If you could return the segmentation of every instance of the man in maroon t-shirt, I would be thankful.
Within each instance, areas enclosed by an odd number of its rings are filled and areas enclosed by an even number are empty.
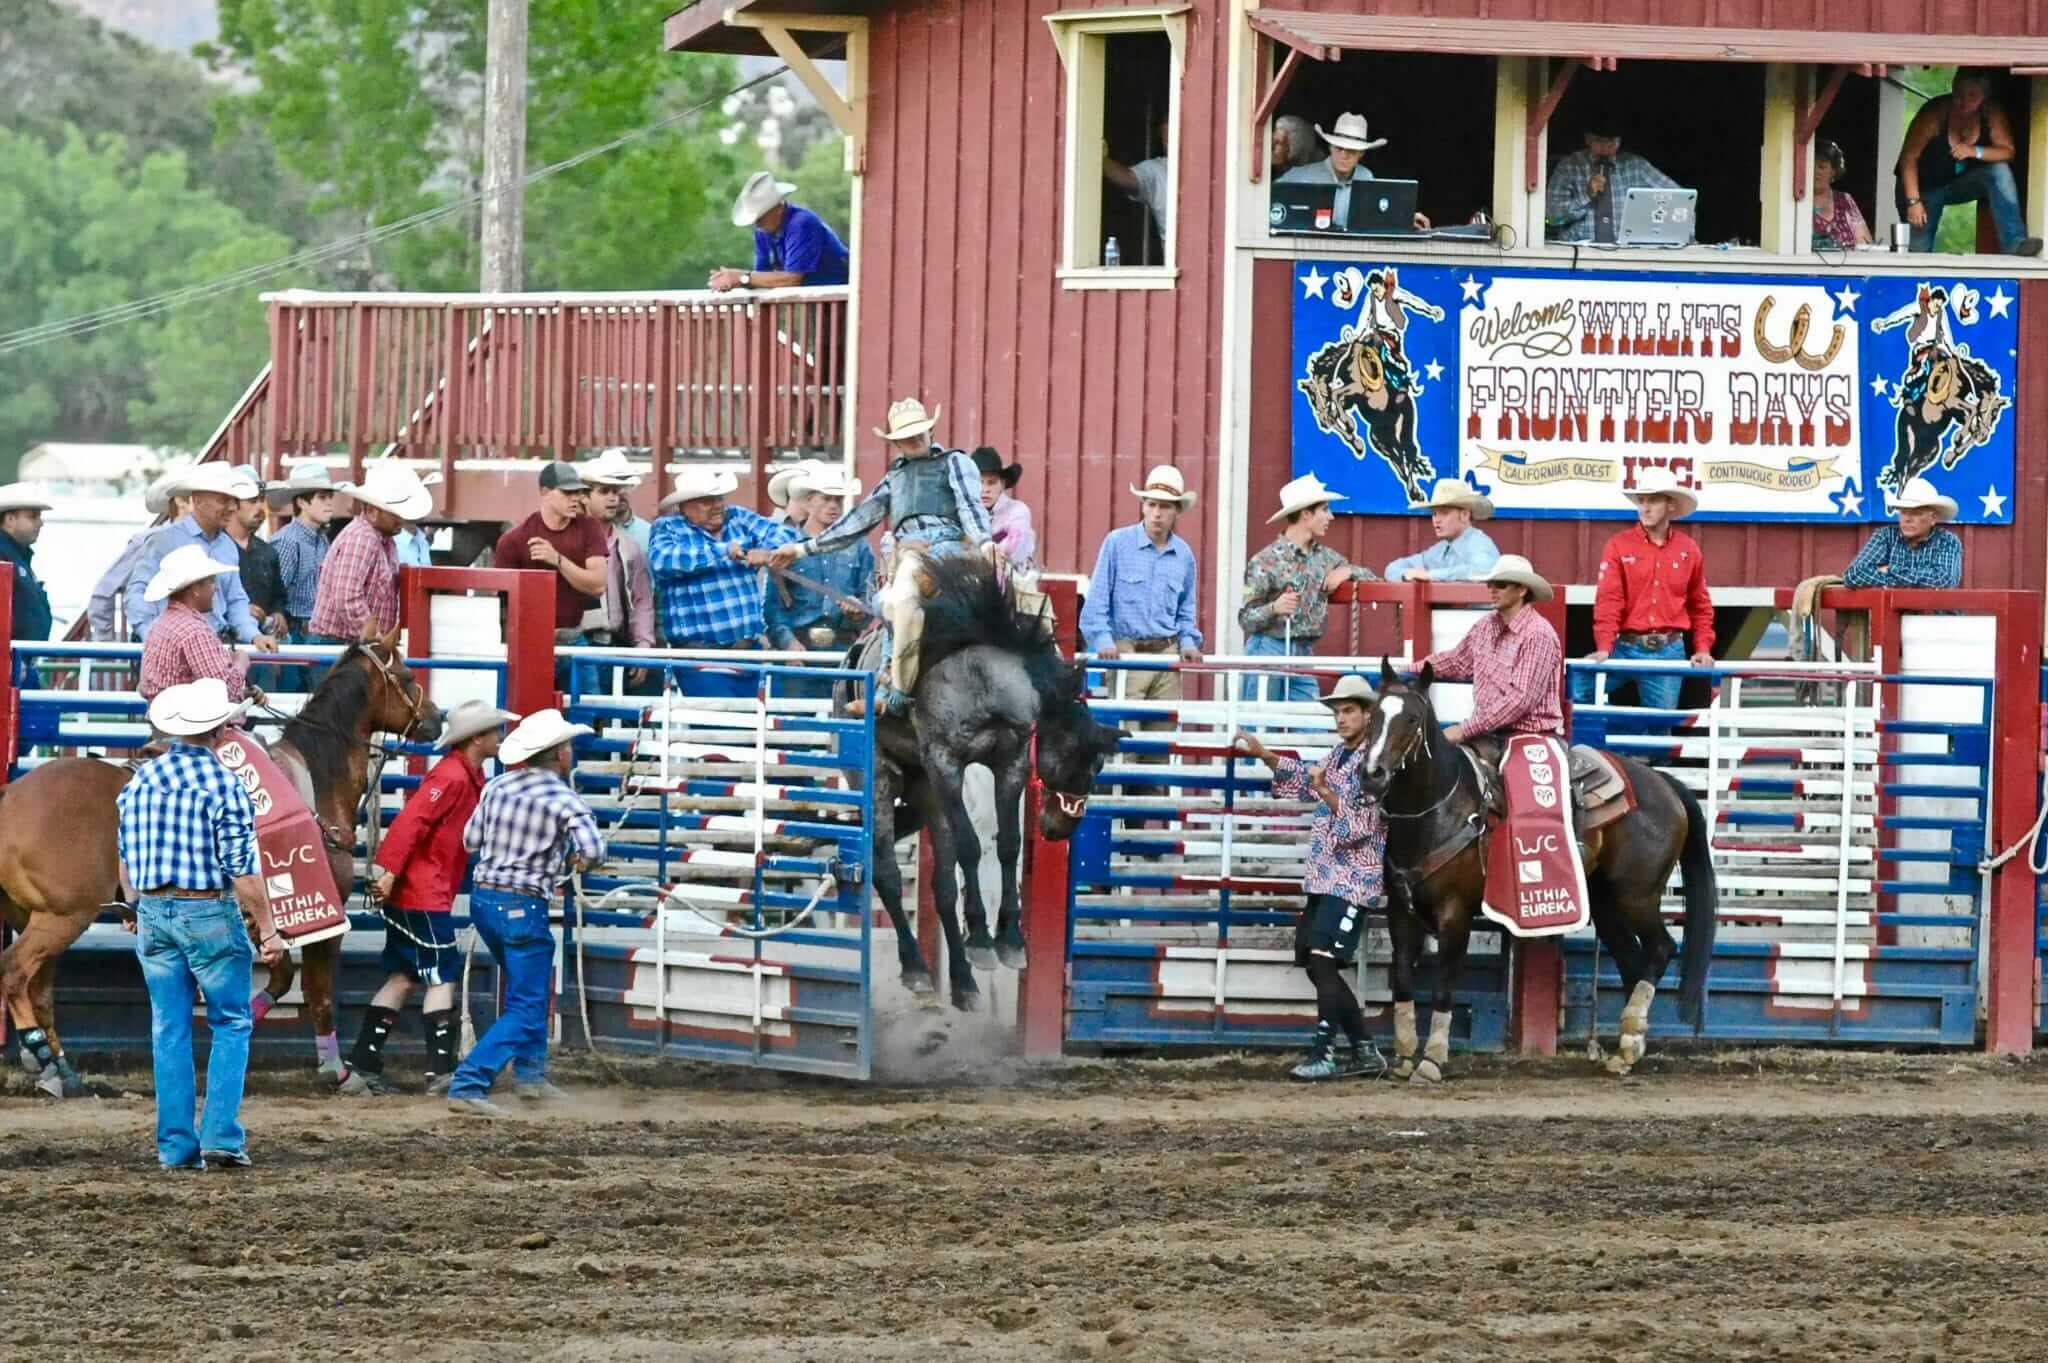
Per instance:
[[[556,573],[555,627],[557,643],[576,641],[584,614],[601,600],[609,545],[603,526],[586,514],[587,487],[573,464],[556,460],[544,466],[539,475],[540,509],[506,531],[496,543],[492,566],[503,569],[547,569]]]

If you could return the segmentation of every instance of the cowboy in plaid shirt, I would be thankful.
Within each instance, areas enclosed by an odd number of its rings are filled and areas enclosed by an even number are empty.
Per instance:
[[[1553,588],[1522,555],[1503,555],[1494,566],[1487,583],[1496,611],[1474,624],[1456,648],[1430,655],[1424,662],[1438,681],[1470,681],[1473,685],[1473,707],[1466,721],[1445,730],[1451,742],[1475,742],[1490,759],[1498,756],[1498,735],[1518,733],[1564,734],[1559,694],[1563,662],[1561,645],[1551,624],[1529,606],[1553,598]]]
[[[1553,241],[1615,243],[1623,205],[1630,189],[1676,189],[1678,184],[1641,155],[1622,152],[1618,117],[1597,112],[1586,125],[1583,148],[1561,158],[1549,173],[1547,196],[1547,238]]]
[[[725,498],[738,484],[732,473],[687,469],[660,506],[663,513],[652,529],[648,562],[660,608],[664,636],[672,648],[758,650],[765,628],[760,567],[768,551],[801,539],[795,527],[771,521],[748,508],[727,505]],[[723,674],[699,670],[684,674],[683,691],[692,694],[752,696],[759,684],[751,674]]]

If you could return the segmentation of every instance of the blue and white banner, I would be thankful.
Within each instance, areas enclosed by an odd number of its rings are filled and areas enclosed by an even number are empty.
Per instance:
[[[1293,330],[1293,475],[1312,473],[1346,497],[1341,512],[1403,513],[1426,501],[1435,478],[1461,477],[1489,496],[1502,516],[1627,518],[1635,513],[1622,494],[1644,467],[1666,467],[1700,495],[1699,519],[1861,522],[1888,519],[1886,494],[1918,476],[1958,502],[1962,523],[2010,523],[2013,486],[2018,283],[2011,279],[1580,272],[1397,266],[1327,261],[1297,263]]]

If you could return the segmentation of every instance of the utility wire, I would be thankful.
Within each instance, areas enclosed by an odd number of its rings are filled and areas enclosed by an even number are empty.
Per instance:
[[[103,329],[162,314],[293,271],[393,239],[472,208],[495,195],[513,192],[666,130],[736,95],[788,74],[788,66],[780,65],[681,111],[527,173],[517,184],[481,190],[348,237],[301,250],[289,256],[142,299],[7,333],[0,333],[0,357],[53,341],[87,336]]]

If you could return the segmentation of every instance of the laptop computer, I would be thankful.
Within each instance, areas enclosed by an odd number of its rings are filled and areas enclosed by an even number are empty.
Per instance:
[[[1420,183],[1412,180],[1355,179],[1350,188],[1347,222],[1336,222],[1333,209],[1337,186],[1323,183],[1274,182],[1269,203],[1269,227],[1272,234],[1367,235],[1373,236],[1416,235],[1413,221]]]
[[[1626,193],[1616,233],[1616,244],[1623,246],[1685,246],[1693,243],[1697,189],[1668,189],[1630,188]]]

